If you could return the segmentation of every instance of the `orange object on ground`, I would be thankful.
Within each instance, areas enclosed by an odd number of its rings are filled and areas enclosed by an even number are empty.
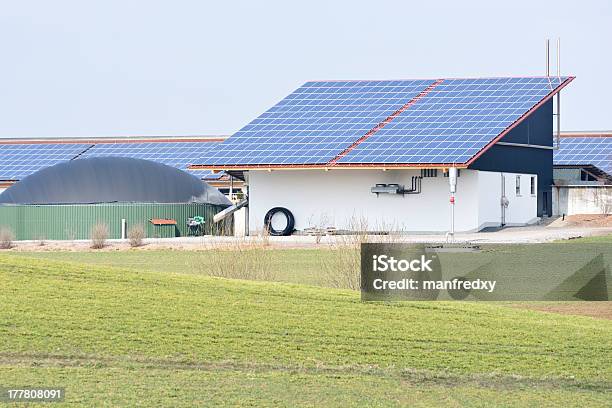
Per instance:
[[[177,224],[176,220],[170,219],[151,219],[150,222],[154,225],[175,225]]]

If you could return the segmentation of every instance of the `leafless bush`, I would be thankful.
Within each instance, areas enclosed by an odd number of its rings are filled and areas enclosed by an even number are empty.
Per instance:
[[[269,244],[265,234],[252,237],[246,237],[240,240],[233,240],[226,244],[220,243],[209,245],[199,265],[201,273],[213,276],[235,279],[269,281],[274,280],[274,273],[271,268],[272,264],[272,251],[268,248]]]
[[[109,236],[109,229],[107,224],[103,223],[96,223],[92,228],[90,233],[91,241],[91,248],[96,249],[100,249],[104,247]]]
[[[45,246],[46,244],[46,240],[45,235],[41,234],[38,234],[35,238],[36,241],[38,246]]]
[[[139,247],[143,245],[143,240],[145,237],[145,227],[141,224],[136,224],[129,227],[127,233],[128,241],[131,247]]]
[[[305,230],[310,231],[315,238],[315,242],[317,245],[321,243],[322,237],[326,235],[326,229],[329,223],[329,218],[326,213],[321,213],[317,222],[314,221],[315,215],[313,214],[309,217],[308,222],[309,227]]]
[[[369,228],[368,221],[364,218],[353,217],[348,221],[349,229],[345,233],[332,237],[334,238],[330,244],[330,248],[333,252],[333,256],[325,258],[323,262],[323,269],[327,284],[332,287],[356,290],[360,290],[361,260],[361,245],[365,243],[401,243],[402,231],[393,225],[380,221],[371,232]]]
[[[234,226],[233,217],[230,216],[216,223],[215,222],[211,228],[212,235],[221,236],[232,236],[233,234]]]
[[[257,230],[253,235],[244,237],[241,241],[242,244],[246,244],[248,246],[262,247],[266,247],[270,246],[270,235],[268,229],[264,229],[262,230]]]
[[[66,228],[64,232],[65,232],[67,239],[67,240],[72,241],[76,240],[77,236],[77,234],[75,230],[68,228]]]
[[[360,265],[361,260],[360,249],[362,243],[368,242],[367,227],[367,221],[363,218],[359,218],[353,217],[349,222],[349,230],[343,234],[335,236],[330,245],[333,255],[324,259],[322,266],[326,282],[330,287],[357,290],[360,289]]]
[[[0,227],[0,249],[9,249],[13,247],[13,242],[15,238],[15,235],[13,231],[10,227]]]

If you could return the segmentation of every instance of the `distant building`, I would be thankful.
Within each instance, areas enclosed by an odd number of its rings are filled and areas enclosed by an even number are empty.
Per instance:
[[[197,176],[211,185],[218,188],[225,194],[229,194],[231,189],[238,191],[243,184],[238,180],[230,180],[230,176],[222,172],[214,173],[210,171],[188,171],[188,165],[224,140],[225,136],[200,136],[178,137],[169,136],[153,137],[148,137],[78,138],[34,138],[0,139],[0,192],[25,177],[43,168],[63,162],[91,157],[117,157],[138,158],[172,166]]]
[[[554,179],[553,200],[554,215],[595,214],[612,214],[612,131],[602,132],[562,132],[560,140],[560,148],[554,152],[554,166],[553,175]]]

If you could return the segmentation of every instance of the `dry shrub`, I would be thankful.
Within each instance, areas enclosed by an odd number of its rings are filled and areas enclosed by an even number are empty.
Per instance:
[[[68,228],[67,228],[64,230],[67,240],[72,241],[76,240],[77,236],[77,234],[75,230]]]
[[[128,228],[127,235],[129,243],[131,247],[139,247],[143,245],[143,240],[145,237],[145,227],[141,224],[136,224]]]
[[[233,217],[229,216],[223,220],[213,224],[211,228],[211,234],[217,236],[232,236],[234,232],[234,224]]]
[[[253,244],[258,247],[266,247],[270,246],[270,234],[265,231],[259,231],[256,236],[253,237],[249,240],[251,244],[252,246]]]
[[[271,268],[272,264],[272,251],[268,248],[269,244],[265,234],[255,236],[245,237],[239,240],[232,240],[226,243],[217,243],[209,245],[202,261],[199,265],[201,272],[207,275],[235,279],[270,281],[274,280],[274,274]]]
[[[9,249],[13,247],[13,242],[15,238],[15,235],[12,229],[8,227],[0,227],[0,249]]]
[[[91,248],[96,249],[100,249],[105,247],[107,240],[109,236],[109,229],[107,224],[103,223],[96,223],[92,228],[90,233],[91,241]]]
[[[321,243],[322,238],[326,235],[326,229],[329,225],[329,218],[326,213],[321,213],[319,216],[318,221],[315,221],[315,215],[313,214],[309,217],[308,221],[309,229],[311,230],[314,237],[317,245]]]
[[[323,271],[327,285],[337,288],[356,290],[360,290],[361,264],[361,244],[366,243],[397,243],[401,242],[402,231],[393,225],[382,222],[378,223],[375,229],[375,233],[370,232],[367,220],[363,217],[359,218],[354,217],[349,220],[349,230],[339,235],[333,236],[333,240],[330,244],[330,248],[333,252],[333,256],[325,258],[323,262]]]
[[[41,234],[38,234],[35,238],[36,242],[37,240],[37,245],[42,247],[46,245],[46,240],[45,235]]]
[[[349,223],[349,230],[340,235],[336,235],[330,244],[330,248],[333,252],[332,257],[326,257],[322,266],[326,282],[330,287],[356,290],[360,290],[360,276],[361,256],[360,249],[362,243],[368,242],[367,223],[365,219],[360,219],[352,218]]]

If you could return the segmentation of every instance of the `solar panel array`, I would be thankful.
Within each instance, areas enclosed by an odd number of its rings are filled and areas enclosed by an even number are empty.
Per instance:
[[[168,165],[188,172],[187,166],[195,161],[220,144],[215,142],[131,142],[129,143],[102,143],[96,144],[90,149],[83,153],[79,158],[100,157],[125,157],[149,160]],[[217,179],[221,177],[221,173],[214,174],[208,170],[189,170],[190,173],[206,179]]]
[[[392,81],[330,81],[308,82],[218,146],[208,157],[199,160],[197,164],[214,166],[287,165],[325,164],[333,161],[339,164],[423,164],[464,163],[569,78],[525,77],[514,78],[448,79],[436,84],[434,80]],[[403,111],[379,128],[374,128],[403,106]],[[351,146],[369,133],[356,147]],[[344,155],[340,154],[350,147],[353,149]],[[407,103],[423,92],[412,104]]]
[[[71,160],[76,156],[93,145],[89,144],[59,144],[46,143],[42,144],[0,144],[0,180],[19,180],[30,174],[42,169],[62,162]]]
[[[255,165],[260,164],[322,164],[332,159],[341,151],[381,122],[432,83],[432,80],[409,80],[407,81],[330,81],[308,82],[240,130],[220,145],[209,155],[198,163],[226,165],[231,164]]]
[[[339,163],[412,163],[420,164],[449,163],[465,163],[530,109],[552,92],[549,78],[496,78],[494,79],[453,79],[445,80],[431,90],[425,97],[403,112],[382,129],[375,133],[339,161]]]
[[[111,156],[116,156],[138,158],[154,161],[168,165],[187,171],[187,166],[219,144],[215,142],[201,141],[203,142],[141,142],[119,143],[42,143],[0,144],[0,180],[19,180],[43,168],[77,158]],[[221,172],[215,174],[208,170],[189,170],[189,173],[208,180],[220,179],[225,174]]]
[[[612,176],[612,137],[561,137],[560,149],[554,152],[554,165],[593,165]]]

